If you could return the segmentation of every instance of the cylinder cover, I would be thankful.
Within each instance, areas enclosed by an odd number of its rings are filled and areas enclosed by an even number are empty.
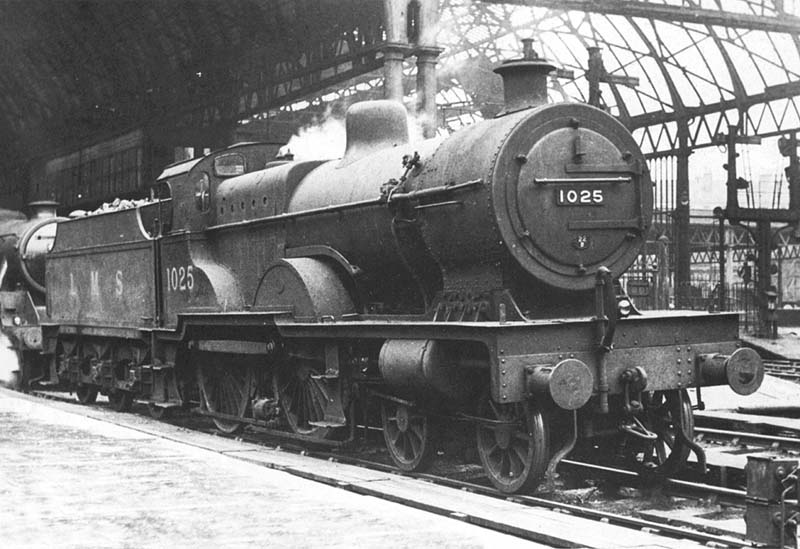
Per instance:
[[[454,357],[448,356],[447,346],[441,342],[433,340],[388,340],[383,344],[379,356],[379,370],[385,381],[394,389],[405,394],[430,393],[434,392],[453,399],[460,399],[469,395],[473,387],[465,373],[465,369],[459,367]]]

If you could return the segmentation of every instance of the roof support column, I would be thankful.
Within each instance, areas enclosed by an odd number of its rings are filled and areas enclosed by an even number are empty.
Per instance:
[[[436,65],[439,54],[444,50],[438,48],[419,48],[417,52],[417,113],[420,118],[424,137],[428,138],[435,137],[437,124],[436,94],[437,90]]]
[[[386,44],[383,49],[384,59],[384,98],[402,103],[404,95],[403,78],[403,61],[409,50],[407,31],[407,13],[408,5],[406,0],[383,0],[384,10],[384,21],[386,32]]]
[[[384,59],[384,98],[402,103],[404,95],[403,76],[403,63],[408,46],[404,44],[398,44],[386,44],[383,49]]]
[[[410,3],[417,19],[413,26],[416,36],[408,37],[416,40],[417,72],[417,114],[420,118],[424,137],[429,138],[435,136],[437,124],[436,116],[437,116],[435,99],[437,92],[436,66],[437,60],[443,49],[437,47],[436,37],[438,30],[438,24],[439,4],[438,0],[420,0]]]
[[[676,152],[676,172],[674,226],[675,242],[675,266],[676,308],[690,308],[691,266],[690,233],[690,214],[689,159],[691,152],[689,145],[689,131],[685,123],[680,123],[678,131],[678,142],[679,146]]]

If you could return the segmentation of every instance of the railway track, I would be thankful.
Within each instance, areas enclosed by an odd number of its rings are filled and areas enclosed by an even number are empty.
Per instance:
[[[481,473],[465,474],[461,470],[455,474],[401,473],[391,464],[387,455],[383,461],[380,454],[364,458],[364,453],[324,448],[311,450],[297,446],[290,440],[277,441],[265,437],[256,429],[248,429],[237,435],[228,435],[213,428],[206,417],[192,413],[170,418],[169,423],[179,428],[211,434],[267,449],[278,449],[291,454],[313,457],[325,462],[333,462],[360,467],[371,471],[424,480],[434,485],[488,497],[501,502],[505,501],[533,509],[543,509],[639,531],[652,533],[666,538],[686,540],[718,547],[746,547],[751,545],[740,535],[709,530],[704,526],[689,528],[638,517],[630,514],[610,512],[597,508],[560,501],[556,498],[558,489],[551,486],[552,491],[541,495],[519,495],[509,496],[496,492]],[[665,492],[671,495],[702,500],[712,497],[726,505],[744,507],[744,492],[676,479],[660,479]],[[476,517],[460,516],[461,512],[449,511],[438,504],[418,501],[404,501],[404,497],[373,493],[369,494],[441,514],[449,514],[469,522],[473,520],[490,529],[540,542],[549,542],[535,531],[520,531],[519,527],[499,521],[485,521]],[[620,485],[638,487],[652,485],[653,480],[631,471],[565,459],[562,463],[564,468],[586,472],[593,478],[611,479]],[[298,476],[351,490],[364,492],[364,487],[349,486],[340,480],[321,473],[299,470],[286,470]],[[33,392],[37,396],[75,405],[79,404],[69,395],[46,392]],[[137,406],[135,411],[147,416],[146,407]],[[376,434],[379,429],[369,428],[370,433]],[[101,402],[92,408],[105,408]],[[86,409],[81,404],[77,409]]]
[[[730,430],[701,427],[695,427],[695,440],[704,442],[737,446],[744,446],[756,450],[773,451],[796,454],[800,454],[800,432],[795,436],[779,436],[734,430]]]
[[[779,360],[767,360],[763,361],[765,373],[780,378],[795,381],[800,380],[800,362],[788,360]]]

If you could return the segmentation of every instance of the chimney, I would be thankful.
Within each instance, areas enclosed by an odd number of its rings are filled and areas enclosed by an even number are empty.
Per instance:
[[[548,74],[555,70],[555,66],[545,59],[538,56],[533,48],[534,39],[523,39],[523,57],[505,61],[493,71],[503,77],[505,106],[500,115],[526,108],[540,106],[547,103],[547,92]]]

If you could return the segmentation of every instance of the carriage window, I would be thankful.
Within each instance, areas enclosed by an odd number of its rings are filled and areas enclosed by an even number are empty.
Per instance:
[[[214,174],[219,177],[229,177],[244,174],[246,169],[246,163],[243,155],[236,153],[220,155],[214,159]]]
[[[206,173],[202,173],[202,175],[195,183],[195,200],[197,209],[203,212],[207,212],[210,207],[210,195],[209,188],[210,190],[209,178]]]

